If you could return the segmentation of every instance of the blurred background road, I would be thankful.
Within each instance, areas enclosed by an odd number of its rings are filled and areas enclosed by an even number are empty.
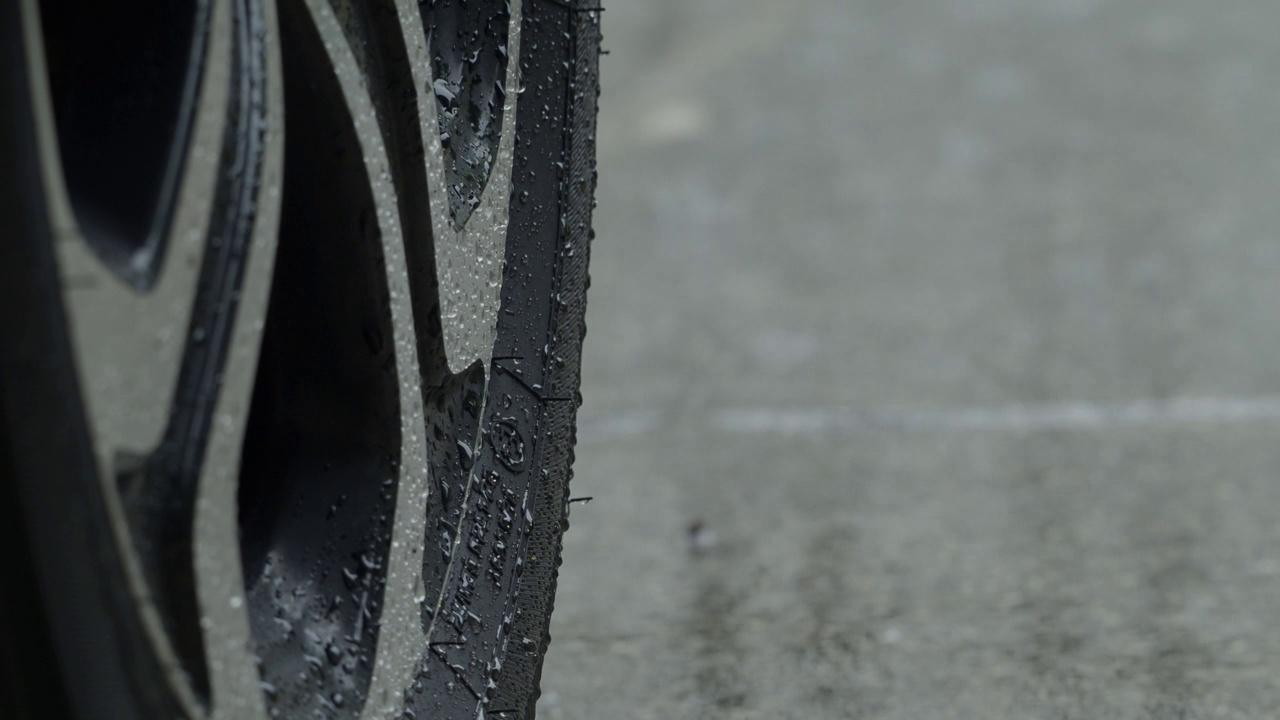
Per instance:
[[[573,506],[540,715],[545,720],[744,718],[1040,719],[1280,717],[1280,40],[1280,6],[1271,0],[618,0],[608,5],[599,155],[600,183],[575,494],[596,500]]]

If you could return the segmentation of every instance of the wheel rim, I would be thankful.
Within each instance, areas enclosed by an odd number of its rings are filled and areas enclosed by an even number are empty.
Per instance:
[[[490,700],[500,663],[455,663],[470,631],[504,645],[510,617],[485,627],[458,597],[484,575],[456,551],[465,536],[498,545],[520,538],[532,520],[528,495],[513,492],[503,475],[526,472],[528,447],[513,418],[537,411],[518,397],[492,395],[495,371],[520,385],[519,358],[493,358],[511,189],[516,97],[521,7],[497,3],[407,2],[372,10],[335,0],[211,0],[184,5],[188,42],[146,45],[152,63],[171,60],[184,69],[166,97],[173,120],[153,163],[139,170],[155,188],[119,220],[98,223],[92,209],[115,201],[91,196],[99,185],[84,151],[123,141],[67,109],[85,74],[45,67],[42,40],[55,58],[70,32],[26,0],[23,9],[49,214],[103,495],[138,614],[174,705],[189,716],[261,717],[317,711],[332,717],[388,717],[427,701],[446,717],[451,706],[481,708]],[[411,690],[429,684],[431,657],[443,663],[462,701],[416,698]],[[494,559],[495,592],[508,593],[523,561],[505,550]],[[491,505],[495,529],[461,527]],[[443,26],[461,39],[447,44],[431,33]],[[480,112],[459,111],[459,98],[471,98]],[[503,63],[464,61],[479,51]],[[538,403],[569,399],[545,397],[525,386]],[[478,457],[488,436],[488,466]]]

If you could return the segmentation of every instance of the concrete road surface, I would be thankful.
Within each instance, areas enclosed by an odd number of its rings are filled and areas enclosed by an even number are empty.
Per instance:
[[[540,715],[544,720],[859,718],[929,719],[1280,718],[1280,4],[1267,0],[615,0],[607,11],[598,217],[575,494],[596,499],[573,507]]]

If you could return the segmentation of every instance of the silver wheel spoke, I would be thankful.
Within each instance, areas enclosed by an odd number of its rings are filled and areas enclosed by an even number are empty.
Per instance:
[[[283,95],[278,24],[274,2],[244,2],[244,19],[236,29],[243,62],[253,67],[253,84],[246,79],[237,85],[243,108],[259,106],[261,110],[244,118],[246,135],[261,137],[261,175],[256,185],[244,188],[256,209],[234,325],[230,335],[222,382],[208,441],[207,460],[201,473],[194,525],[194,559],[206,650],[211,677],[213,718],[242,719],[265,718],[267,714],[247,613],[239,539],[238,490],[242,450],[273,273],[283,180]]]
[[[517,100],[520,86],[519,63],[511,59],[519,57],[521,18],[521,3],[511,1],[501,85],[501,129],[490,168],[474,205],[465,204],[466,215],[451,207],[448,178],[461,162],[454,155],[447,158],[441,142],[440,105],[448,105],[454,92],[447,79],[433,76],[433,55],[440,51],[427,45],[432,28],[423,28],[421,16],[429,14],[428,7],[447,4],[443,0],[424,6],[411,0],[397,0],[415,86],[424,90],[416,93],[424,147],[438,282],[445,353],[450,373],[459,374],[479,359],[486,368],[492,356],[499,307],[512,178]],[[435,45],[444,45],[453,39],[432,36]],[[447,9],[461,13],[460,5]]]
[[[363,717],[389,717],[401,711],[403,689],[426,641],[417,617],[422,583],[420,552],[424,530],[423,504],[428,494],[426,461],[423,431],[422,393],[414,315],[398,195],[378,113],[366,87],[368,77],[330,5],[322,0],[305,0],[305,12],[321,41],[340,90],[362,155],[365,179],[373,205],[374,234],[381,245],[391,322],[394,361],[397,378],[400,431],[399,463],[391,537],[385,566],[376,654],[365,694]]]
[[[236,468],[271,270],[279,192],[281,138],[264,130],[280,126],[279,64],[263,43],[272,19],[256,0],[214,0],[203,11],[207,27],[196,43],[191,132],[178,132],[171,160],[157,202],[151,234],[139,239],[121,233],[128,223],[102,222],[93,212],[95,198],[78,198],[63,169],[77,165],[66,153],[88,153],[121,141],[116,128],[105,128],[85,146],[60,143],[54,96],[47,76],[36,2],[27,0],[23,7],[32,59],[43,174],[75,354],[105,502],[137,611],[176,704],[190,717],[201,717],[209,706],[235,707],[235,717],[262,715],[243,605],[235,522]],[[137,248],[124,269],[103,243],[119,248]]]

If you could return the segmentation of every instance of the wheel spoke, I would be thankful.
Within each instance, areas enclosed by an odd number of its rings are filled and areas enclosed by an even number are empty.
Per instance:
[[[514,152],[515,110],[520,85],[519,62],[521,3],[504,0],[435,0],[426,4],[397,0],[415,86],[425,157],[443,331],[444,350],[450,372],[458,375],[478,359],[487,367],[495,340],[508,224]],[[498,22],[509,23],[504,33],[493,26]]]
[[[244,620],[223,616],[240,603],[238,554],[235,549],[235,468],[259,334],[254,318],[261,318],[273,254],[281,140],[265,131],[282,116],[277,91],[266,88],[275,61],[265,49],[265,12],[258,0],[213,0],[208,7],[196,2],[193,14],[207,26],[193,48],[182,92],[194,95],[193,108],[179,107],[192,125],[151,139],[119,131],[134,119],[146,128],[148,108],[128,108],[134,116],[102,118],[100,127],[72,101],[54,102],[57,88],[40,71],[35,106],[42,117],[42,166],[73,343],[106,506],[138,613],[174,700],[191,718],[203,715],[212,697],[236,697],[252,673]],[[128,160],[173,155],[150,173],[159,190],[131,204],[112,195],[101,174],[119,169],[129,181]],[[54,71],[81,52],[62,26],[45,27]],[[154,63],[154,43],[134,49]],[[56,78],[78,91],[85,77]],[[246,717],[255,705],[238,701]],[[93,161],[111,161],[111,167],[90,167]],[[239,671],[241,683],[226,681]]]
[[[284,98],[277,13],[271,0],[234,0],[234,55],[232,61],[232,94],[224,155],[224,177],[235,178],[224,186],[233,197],[216,205],[223,213],[215,218],[210,243],[218,247],[237,242],[243,251],[224,260],[222,331],[226,333],[228,345],[208,435],[208,459],[201,468],[194,521],[194,563],[206,655],[211,677],[214,718],[266,718],[266,707],[251,636],[240,547],[239,492],[244,443],[277,252],[277,233],[281,212],[284,151]],[[237,272],[242,274],[237,287],[228,280]]]
[[[411,649],[423,647],[423,634],[416,621],[423,525],[421,503],[427,494],[419,362],[404,233],[426,233],[426,214],[402,208],[397,196],[403,173],[387,146],[394,124],[385,102],[376,103],[367,84],[369,65],[379,56],[356,54],[331,6],[322,2],[287,0],[280,3],[287,107],[286,179],[280,253],[242,471],[240,505],[250,616],[271,708],[287,715],[319,711],[337,718],[397,709],[405,669],[387,657],[413,657]],[[346,15],[347,25],[378,20]]]
[[[141,493],[148,460],[164,436],[187,342],[187,319],[194,303],[200,256],[209,222],[209,197],[217,170],[217,157],[187,155],[176,209],[135,207],[123,222],[105,223],[84,212],[106,203],[77,180],[93,170],[94,157],[122,140],[115,132],[127,119],[108,120],[96,134],[89,118],[55,97],[64,92],[48,78],[65,79],[72,38],[50,35],[49,66],[64,76],[50,75],[42,64],[35,70],[36,106],[40,118],[43,172],[74,345],[107,506],[134,597],[146,599],[138,605],[143,624],[179,704],[192,713],[207,701],[208,681],[198,625],[177,623],[178,608],[189,610],[195,601],[190,562],[179,561],[175,584],[162,587],[156,570],[163,562],[158,556],[164,547],[190,548],[189,533],[147,513],[144,502],[130,501]],[[121,272],[121,255],[109,249],[139,251],[171,244],[157,273],[161,279],[144,293]],[[220,110],[201,114],[194,128],[195,144],[220,145],[225,114]],[[209,48],[212,61],[227,54],[229,16],[224,6],[212,11]],[[213,74],[202,82],[200,106],[217,107],[227,101],[226,80]],[[174,215],[167,242],[156,241],[151,215]],[[178,514],[190,517],[194,496],[194,478],[190,478],[190,492],[177,494]],[[72,86],[84,80],[72,73]],[[34,2],[26,4],[28,12],[35,14]],[[29,37],[33,45],[45,37]],[[97,258],[107,248],[103,263]]]

